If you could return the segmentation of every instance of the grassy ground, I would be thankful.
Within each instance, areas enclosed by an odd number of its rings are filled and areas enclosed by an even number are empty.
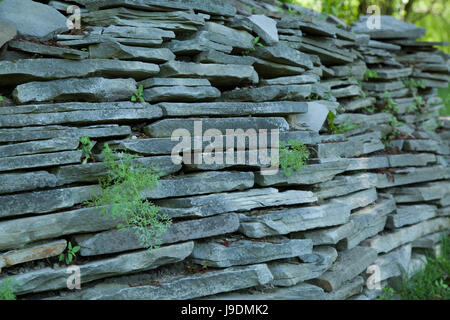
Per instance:
[[[440,114],[443,115],[450,115],[450,85],[448,88],[444,89],[439,89],[439,96],[444,100],[445,108],[443,108],[440,110]]]
[[[415,274],[411,277],[405,277],[397,290],[390,288],[383,289],[384,293],[379,299],[384,300],[398,299],[405,300],[450,300],[450,237],[448,234],[443,238],[441,255],[434,258],[429,256],[427,259],[427,263],[424,269]]]

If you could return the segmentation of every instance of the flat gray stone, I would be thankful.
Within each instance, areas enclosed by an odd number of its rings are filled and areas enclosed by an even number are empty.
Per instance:
[[[83,186],[81,187],[77,187],[61,189],[56,189],[45,191],[39,191],[28,193],[23,193],[10,195],[0,196],[0,217],[2,218],[22,215],[31,213],[36,214],[46,213],[72,207],[85,201],[90,199],[91,195],[96,193],[99,189],[97,186]]]
[[[202,219],[189,220],[172,224],[161,236],[161,244],[167,244],[216,236],[234,232],[239,228],[239,219],[236,214],[224,214]],[[85,235],[75,236],[75,240],[82,248],[80,252],[81,256],[94,256],[144,248],[135,233],[131,232],[125,232],[122,230],[113,230],[100,233]]]
[[[385,188],[390,187],[410,184],[424,182],[428,181],[439,180],[446,176],[446,169],[441,166],[428,166],[430,167],[416,168],[398,169],[393,171],[392,176],[388,176],[385,174],[378,174],[378,179],[377,188]]]
[[[320,100],[318,101],[314,101],[308,102],[308,112],[304,114],[294,115],[288,116],[288,121],[294,128],[302,130],[310,130],[318,132],[322,127],[325,122],[330,111],[335,111],[339,104],[338,103],[324,100]]]
[[[238,56],[227,54],[223,52],[212,49],[208,49],[210,50],[200,52],[199,54],[195,56],[194,61],[198,63],[206,63],[223,64],[246,65],[253,65],[255,61],[254,57],[248,56]]]
[[[202,130],[216,129],[223,135],[227,134],[227,129],[233,131],[237,129],[241,129],[245,131],[249,129],[257,130],[262,129],[278,129],[281,131],[289,131],[289,126],[285,119],[281,117],[244,117],[240,118],[236,117],[237,118],[200,118],[185,120],[187,119],[166,119],[155,122],[149,125],[144,128],[145,133],[150,136],[159,138],[164,137],[171,137],[174,131],[178,129],[184,129],[188,131],[192,134],[195,134],[194,129],[194,125],[196,121],[200,122]]]
[[[410,76],[412,73],[413,69],[411,68],[406,68],[396,69],[392,68],[388,69],[382,69],[374,68],[370,70],[377,73],[377,79],[390,80],[394,79],[398,79]]]
[[[196,242],[195,246],[190,258],[193,262],[198,264],[221,268],[238,265],[245,265],[286,258],[289,258],[312,253],[312,242],[306,239],[304,240],[292,239],[272,238],[266,241],[258,242],[247,240],[231,239],[223,239],[226,245],[222,244],[219,240],[212,240],[201,242]]]
[[[20,219],[8,220],[0,222],[0,250],[15,249],[19,248],[24,245],[35,241],[49,239],[71,234],[92,232],[96,232],[113,228],[117,226],[118,221],[108,216],[101,215],[99,210],[95,208],[84,208],[75,210],[55,213],[33,217],[29,217]]]
[[[381,140],[381,135],[378,131],[350,137],[346,141],[342,142],[329,142],[320,144],[317,146],[318,150],[318,156],[321,158],[346,157],[356,157],[365,154],[371,153],[377,151],[383,150],[385,147]]]
[[[428,183],[415,187],[407,187],[397,188],[387,191],[393,194],[397,203],[423,202],[427,202],[431,200],[437,200],[443,198],[446,194],[450,193],[450,183],[446,181],[439,181],[437,182]]]
[[[102,59],[87,59],[82,61],[62,59],[24,59],[16,61],[0,61],[0,85],[15,85],[25,83],[31,81],[44,81],[62,79],[76,77],[84,78],[89,77],[114,77],[133,78],[140,80],[151,77],[159,72],[159,66],[155,64],[136,61],[126,61]]]
[[[260,77],[269,78],[289,76],[294,76],[302,74],[305,72],[305,69],[301,67],[288,65],[261,59],[259,58],[254,58],[253,66],[256,71]]]
[[[0,158],[15,156],[34,154],[52,152],[62,151],[73,150],[77,148],[79,144],[79,140],[75,138],[54,138],[56,139],[43,140],[3,145],[0,146]]]
[[[295,101],[304,99],[310,95],[312,91],[311,85],[307,84],[303,85],[272,85],[253,88],[241,88],[230,91],[226,91],[222,93],[222,99],[228,101],[240,101],[259,102],[274,101],[291,100]]]
[[[362,80],[367,68],[366,64],[362,61],[358,60],[353,63],[344,65],[336,66],[332,66],[331,69],[335,72],[335,76],[338,77],[354,77],[357,79]]]
[[[94,103],[70,102],[70,103],[33,104],[22,106],[6,107],[0,110],[1,117],[0,122],[0,127],[21,127],[37,125],[76,124],[82,124],[111,121],[130,120],[148,120],[163,117],[162,111],[158,106],[154,106],[147,103],[118,102]],[[89,80],[82,86],[102,84],[116,86],[123,84],[133,84],[134,80],[128,81],[120,81],[95,78]],[[101,93],[102,89],[93,89],[92,94],[97,95]],[[62,80],[64,85],[68,81]],[[74,97],[77,97],[77,93],[74,93]],[[117,86],[116,91],[121,89]],[[49,88],[55,90],[59,88]],[[74,85],[78,84],[75,81]],[[131,93],[132,86],[129,92]],[[117,81],[111,83],[110,81]]]
[[[396,212],[388,216],[386,227],[390,229],[400,228],[400,227],[413,224],[436,217],[437,213],[436,210],[437,210],[436,206],[430,205],[401,205],[403,206],[398,206]]]
[[[328,162],[317,164],[306,165],[294,172],[288,178],[282,170],[274,175],[263,175],[259,173],[255,173],[255,183],[260,186],[283,185],[308,185],[331,180],[336,175],[346,170],[348,166],[348,159],[340,159],[338,160],[332,160]]]
[[[158,200],[154,202],[160,207],[160,212],[164,213],[173,218],[190,217],[204,217],[228,212],[243,211],[251,210],[256,208],[273,207],[314,202],[317,200],[310,191],[291,190],[280,192],[274,188],[259,188],[241,192],[223,193],[182,198]]]
[[[210,64],[203,64],[175,61],[169,61],[161,66],[161,71],[159,75],[161,77],[169,77],[194,78],[203,77],[209,80],[214,85],[221,85],[226,86],[250,84],[256,84],[259,80],[258,76],[252,66],[234,65]]]
[[[450,152],[450,148],[448,144],[448,143],[438,141],[434,140],[423,140],[419,139],[417,140],[406,140],[404,144],[404,148],[402,149],[409,151],[414,151],[431,152],[439,154],[449,154]]]
[[[89,46],[89,55],[91,59],[107,59],[112,58],[122,60],[133,60],[158,63],[163,63],[175,59],[175,55],[167,48],[151,48],[131,46],[126,46],[121,44],[117,42],[104,42],[99,44]]]
[[[342,102],[342,105],[345,111],[353,111],[363,109],[367,107],[371,107],[371,106],[375,105],[376,99],[372,97],[368,97],[366,98],[359,98],[348,100],[344,102]]]
[[[88,126],[79,128],[75,127],[57,126],[37,126],[21,128],[0,129],[0,142],[10,142],[31,141],[64,137],[71,138],[69,137],[79,138],[87,135],[92,138],[117,138],[127,136],[131,134],[131,129],[129,126],[109,125],[95,125],[93,126]]]
[[[100,300],[182,300],[194,299],[205,296],[268,284],[274,279],[265,264],[258,264],[249,266],[227,268],[223,270],[212,271],[208,273],[185,276],[181,276],[168,282],[162,282],[159,286],[147,285],[134,287],[124,286],[99,286],[81,292],[74,297],[68,296],[67,299]]]
[[[58,101],[83,100],[89,102],[120,101],[129,100],[136,91],[136,82],[132,79],[107,79],[97,78],[73,79],[66,79],[43,82],[30,82],[17,86],[13,93],[14,99],[19,103],[30,103],[37,102]]]
[[[251,172],[231,172],[211,171],[209,172],[204,172],[179,176],[171,178],[167,178],[159,180],[158,187],[150,191],[145,191],[144,195],[149,198],[156,199],[160,199],[170,197],[177,197],[210,193],[238,190],[242,190],[252,188],[254,184],[254,174]]]
[[[1,21],[0,24],[0,31],[1,29],[0,38],[0,47],[1,47],[6,43],[13,39],[16,36],[17,32],[16,28],[10,23],[5,21]]]
[[[335,291],[341,287],[345,282],[353,279],[361,273],[365,271],[377,258],[377,251],[371,248],[363,247],[358,246],[352,249],[340,252],[338,257],[331,268],[319,277],[311,281],[315,284],[319,286],[327,292]]]
[[[280,41],[279,40],[277,29],[277,24],[276,20],[270,18],[264,15],[252,15],[247,18],[251,23],[253,31],[260,36],[263,41],[269,45],[273,45]]]
[[[364,287],[365,281],[364,283],[364,278],[360,276],[357,276],[357,277],[342,284],[340,288],[331,292],[327,293],[326,294],[325,299],[328,300],[346,300],[351,297],[362,292]]]
[[[450,225],[450,219],[445,217],[440,217],[415,224],[411,226],[401,228],[389,233],[378,235],[367,240],[362,243],[364,245],[375,249],[379,253],[388,252],[398,247],[422,237],[425,235],[443,230],[448,229]]]
[[[434,154],[424,153],[418,154],[406,154],[392,155],[388,155],[389,165],[391,167],[399,167],[416,166],[414,167],[427,166],[436,162],[436,157]]]
[[[57,165],[61,165],[75,163],[80,163],[81,161],[82,152],[78,150],[76,151],[72,151],[54,152],[42,154],[17,156],[0,158],[0,171],[9,171],[21,169],[26,169],[48,167]]]
[[[392,91],[402,89],[406,88],[405,87],[404,83],[401,81],[391,81],[389,82],[364,82],[362,83],[362,87],[367,90],[375,91],[380,92]]]
[[[389,163],[388,158],[385,156],[375,156],[371,157],[364,157],[348,159],[349,161],[349,165],[347,171],[362,170],[366,170],[383,168],[387,168],[390,166]]]
[[[143,96],[146,101],[152,102],[171,101],[175,102],[204,101],[211,101],[216,99],[220,97],[221,93],[219,90],[214,87],[210,86],[199,86],[195,87],[183,86],[174,86],[170,87],[163,86],[159,87],[155,87],[148,89],[144,89]]]
[[[315,194],[318,198],[323,199],[331,198],[346,195],[358,191],[371,188],[375,186],[377,181],[377,177],[376,174],[370,173],[358,173],[358,174],[347,176],[336,176],[333,180],[318,184],[317,186],[318,190]]]
[[[282,235],[294,232],[317,228],[343,224],[348,221],[350,213],[350,208],[346,203],[332,201],[323,205],[307,207],[293,208],[272,211],[259,215],[250,215],[240,214],[241,225],[239,231],[248,237],[255,238],[260,238],[273,235]]]
[[[87,59],[89,57],[89,53],[80,50],[64,48],[53,46],[46,45],[25,41],[17,41],[15,40],[8,43],[9,48],[10,48],[24,52],[42,55],[52,57],[75,60]]]
[[[139,82],[139,85],[142,85],[144,89],[156,87],[160,87],[167,86],[165,87],[180,86],[192,87],[203,86],[210,86],[211,84],[207,79],[177,78],[150,78]]]
[[[266,85],[281,85],[302,84],[308,84],[317,83],[319,80],[319,76],[318,76],[314,74],[302,74],[304,75],[280,77],[269,79],[261,79],[260,83]]]
[[[83,275],[81,282],[84,284],[96,280],[115,275],[127,274],[138,271],[144,271],[157,268],[162,265],[178,262],[184,260],[192,251],[194,245],[192,241],[179,244],[163,247],[149,251],[150,250],[141,251],[120,255],[112,258],[90,262],[79,266],[81,274]],[[15,293],[21,295],[24,294],[63,289],[67,287],[67,268],[63,267],[58,269],[46,268],[16,276],[19,285]]]
[[[217,34],[222,36],[227,40],[221,44],[232,46],[230,47],[246,50],[253,48],[253,36],[246,31],[242,30],[237,30],[215,22],[206,22],[204,29],[212,33]],[[215,41],[211,37],[210,40]]]
[[[23,38],[28,39],[38,39],[44,41],[51,39],[54,35],[68,30],[66,23],[66,17],[53,8],[44,4],[28,0],[3,0],[0,4],[0,20],[8,22],[15,26],[19,35]]]
[[[426,31],[425,28],[418,27],[414,24],[405,22],[388,15],[382,15],[378,18],[380,18],[380,29],[375,28],[369,29],[368,24],[368,18],[374,16],[364,15],[358,18],[358,20],[352,27],[352,31],[358,33],[362,33],[369,34],[372,39],[416,39],[424,36]]]
[[[222,102],[188,103],[161,103],[157,106],[161,107],[165,115],[174,117],[181,116],[206,116],[225,115],[229,116],[260,115],[278,115],[304,113],[308,110],[308,103],[304,102],[284,101],[278,102],[261,102],[257,103],[247,102]],[[169,89],[172,90],[174,86]]]
[[[410,262],[411,256],[411,244],[407,244],[392,251],[386,254],[380,255],[378,257],[373,264],[379,267],[380,272],[379,277],[380,275],[379,282],[390,278],[402,276],[404,274],[408,272],[408,267]]]
[[[436,245],[442,241],[442,236],[443,236],[449,231],[445,231],[443,232],[439,232],[427,235],[416,240],[412,242],[412,248],[421,249],[433,249],[435,245]]]
[[[331,267],[331,266],[338,256],[337,250],[332,247],[325,246],[314,249],[313,253],[300,256],[299,258],[302,262],[294,261],[289,261],[271,262],[267,264],[274,278],[273,284],[277,286],[289,287],[297,284],[303,281],[309,280],[318,277]]]
[[[259,45],[253,53],[252,51],[252,56],[265,60],[277,63],[300,67],[308,69],[312,69],[313,65],[308,55],[303,53],[288,46],[283,44],[278,44],[274,46],[260,47]]]
[[[334,200],[340,201],[345,203],[349,206],[351,210],[353,210],[364,207],[376,201],[378,196],[377,195],[376,188],[371,188],[369,189],[355,192],[351,194],[335,198]]]
[[[56,177],[52,174],[45,171],[34,171],[36,172],[20,173],[11,173],[1,174],[0,178],[3,183],[0,186],[0,194],[31,190],[35,189],[39,189],[56,186]]]
[[[61,166],[50,170],[57,179],[57,186],[68,184],[83,182],[98,182],[98,178],[105,176],[107,172],[107,168],[103,162],[98,162],[92,163]],[[162,177],[177,172],[182,168],[181,164],[174,164],[171,156],[156,156],[154,157],[145,157],[136,159],[136,162],[140,163],[146,166],[154,166],[161,178]]]

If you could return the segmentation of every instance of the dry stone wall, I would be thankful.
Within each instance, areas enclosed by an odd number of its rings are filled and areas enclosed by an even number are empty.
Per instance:
[[[377,267],[382,285],[420,268],[424,252],[439,250],[440,234],[450,228],[450,185],[449,154],[450,120],[438,116],[443,103],[436,90],[448,86],[449,72],[448,56],[433,47],[438,44],[416,41],[426,30],[382,15],[381,29],[369,30],[364,16],[351,29],[333,16],[325,16],[308,9],[275,1],[74,0],[80,8],[82,32],[67,32],[64,15],[68,4],[57,1],[3,0],[0,4],[0,194],[0,282],[13,276],[17,284],[16,293],[20,299],[374,299],[381,291],[370,286],[371,275]],[[105,142],[115,150],[138,155],[140,163],[156,165],[161,176],[159,186],[145,195],[174,220],[158,249],[147,251],[132,232],[117,231],[117,221],[83,204],[93,192],[99,192],[98,180],[107,170],[98,155]],[[179,142],[170,140],[173,131],[182,127],[194,133],[195,121],[201,120],[202,130],[217,129],[226,137],[226,129],[278,129],[280,142],[301,141],[313,151],[306,165],[288,176],[281,170],[273,175],[262,174],[266,163],[248,161],[255,151],[248,142],[237,149],[216,150],[219,157],[240,153],[247,159],[241,163],[173,163],[170,153]],[[69,242],[82,247],[73,264],[80,268],[82,290],[67,289],[67,266],[57,260]],[[83,163],[79,139],[87,135],[95,144],[96,161]],[[330,110],[335,115],[334,124],[341,132],[330,132],[326,120]],[[190,147],[206,156],[208,141]],[[142,85],[144,102],[129,101]]]

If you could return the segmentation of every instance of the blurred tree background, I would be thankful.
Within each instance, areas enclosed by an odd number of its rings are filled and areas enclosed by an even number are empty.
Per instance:
[[[320,12],[332,14],[341,19],[349,25],[358,19],[358,16],[367,14],[367,8],[371,5],[379,5],[382,14],[392,15],[398,19],[413,23],[427,29],[427,34],[419,40],[432,41],[449,41],[450,37],[450,0],[282,0],[282,2],[289,2],[313,9]],[[448,46],[439,48],[450,54],[450,49]]]

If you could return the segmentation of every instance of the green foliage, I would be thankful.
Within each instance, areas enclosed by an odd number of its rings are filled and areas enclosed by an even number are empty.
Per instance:
[[[77,252],[81,249],[80,246],[76,246],[72,247],[72,243],[69,241],[66,252],[59,255],[59,261],[62,262],[64,261],[68,266],[73,260],[74,257],[75,259]]]
[[[386,147],[389,147],[392,141],[398,137],[401,133],[397,128],[404,125],[404,123],[400,121],[394,116],[392,116],[392,120],[387,124],[392,127],[392,131],[382,138]]]
[[[139,85],[138,90],[138,91],[133,94],[131,98],[132,103],[133,102],[137,102],[138,101],[144,104],[145,100],[143,96],[143,85]]]
[[[391,300],[393,299],[395,294],[395,290],[394,289],[385,287],[386,288],[382,288],[382,295],[376,298],[379,300]]]
[[[366,69],[364,76],[364,80],[368,80],[374,78],[378,78],[378,73],[375,71],[371,71],[370,69]]]
[[[349,116],[345,118],[343,122],[337,125],[336,126],[335,121],[336,115],[331,111],[330,110],[327,116],[327,121],[329,133],[336,134],[341,134],[354,129],[358,127],[359,123],[354,124],[350,123],[350,118]]]
[[[242,51],[241,55],[246,56],[251,52],[256,50],[255,46],[264,47],[264,46],[260,41],[260,37],[258,36],[254,38],[252,42],[253,46],[251,49]]]
[[[398,112],[398,104],[391,98],[390,93],[389,91],[385,91],[383,95],[385,100],[385,105],[383,109],[384,112],[388,112],[389,113],[394,114]]]
[[[446,115],[450,115],[450,86],[447,88],[442,88],[438,89],[438,93],[439,95],[443,100],[445,107],[440,110],[440,114],[445,116]]]
[[[92,149],[94,146],[93,142],[92,142],[88,136],[84,136],[80,138],[81,147],[80,145],[81,150],[83,153],[84,158],[82,162],[82,164],[83,164],[87,163],[89,159],[93,159],[92,150]]]
[[[0,300],[16,300],[16,296],[15,296],[14,292],[16,289],[16,285],[13,278],[4,278],[0,283]]]
[[[300,141],[292,140],[292,139],[288,141],[290,145],[286,145],[284,142],[280,142],[280,146],[279,163],[286,177],[292,175],[293,171],[296,171],[302,168],[306,164],[306,160],[310,157],[310,152],[307,146],[306,146]]]
[[[101,214],[108,215],[121,220],[117,227],[126,231],[134,231],[143,247],[150,249],[157,248],[160,243],[160,238],[172,221],[167,215],[159,213],[159,208],[142,196],[144,191],[152,190],[158,183],[159,175],[154,167],[147,167],[141,164],[136,161],[136,156],[124,153],[120,154],[112,151],[107,144],[101,154],[104,158],[104,162],[107,169],[107,175],[99,180],[102,190],[100,195],[94,197],[88,202],[101,209]]]
[[[4,99],[0,94],[0,101],[1,103]]]
[[[441,254],[435,257],[428,256],[426,259],[426,264],[424,269],[410,276],[404,276],[400,285],[397,291],[391,288],[385,289],[388,294],[384,294],[378,299],[385,300],[392,299],[395,294],[399,295],[400,299],[405,300],[446,300],[450,299],[450,279],[449,275],[450,269],[450,238],[448,234],[442,234],[441,250]]]

